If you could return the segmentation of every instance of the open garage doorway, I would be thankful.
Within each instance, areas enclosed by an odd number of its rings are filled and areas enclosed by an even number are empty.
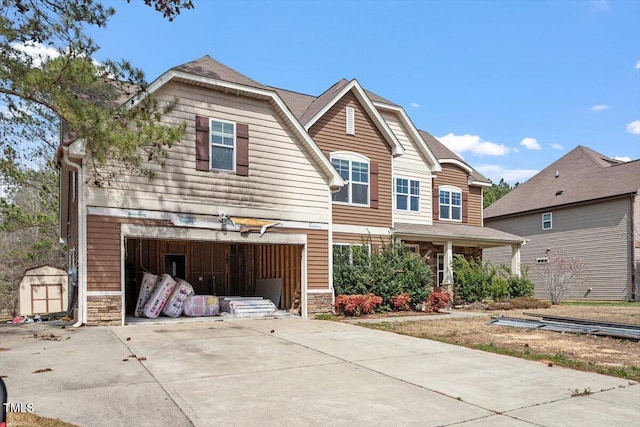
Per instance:
[[[125,244],[126,249],[125,266],[125,308],[127,316],[133,315],[144,271],[156,274],[168,273],[189,282],[197,295],[238,296],[246,297],[257,296],[268,298],[281,310],[300,313],[302,274],[302,261],[303,245],[283,244],[265,244],[166,240],[127,238]]]

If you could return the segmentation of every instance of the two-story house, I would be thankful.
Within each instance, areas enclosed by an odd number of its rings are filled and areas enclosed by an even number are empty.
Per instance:
[[[639,300],[638,286],[640,263],[640,160],[625,162],[613,159],[584,146],[578,146],[488,207],[485,212],[485,222],[488,227],[525,236],[527,243],[522,252],[522,264],[527,266],[530,278],[535,285],[535,297],[549,298],[549,293],[540,272],[556,254],[562,257],[578,258],[585,267],[575,279],[569,299],[594,300]],[[502,248],[496,248],[483,253],[486,260],[499,263],[508,256]]]
[[[289,309],[300,299],[302,317],[331,310],[333,301],[332,270],[333,249],[394,236],[406,242],[432,264],[439,286],[453,283],[449,263],[454,252],[477,256],[484,247],[507,246],[511,248],[513,268],[518,269],[521,237],[482,227],[482,188],[490,183],[426,132],[418,131],[401,107],[362,88],[357,80],[341,80],[317,97],[263,85],[206,56],[166,71],[147,90],[164,103],[178,98],[178,106],[162,118],[168,123],[187,123],[184,139],[170,150],[164,167],[148,164],[157,176],[151,180],[117,166],[111,166],[109,185],[98,185],[88,165],[91,157],[81,140],[62,142],[58,154],[61,170],[61,234],[67,241],[73,275],[76,279],[77,324],[122,324],[134,308],[142,272],[169,273],[191,282],[197,294],[254,295],[257,279],[281,279],[280,309]]]

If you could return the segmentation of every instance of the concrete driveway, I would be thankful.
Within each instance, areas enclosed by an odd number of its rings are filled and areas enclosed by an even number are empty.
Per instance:
[[[289,318],[269,320],[233,320],[72,329],[38,325],[0,327],[0,355],[0,375],[6,375],[10,403],[32,403],[37,414],[88,426],[190,426],[345,426],[364,425],[425,426],[448,425],[481,426],[596,426],[623,425],[640,417],[640,385],[621,379],[567,369],[369,329],[350,324]],[[571,397],[572,390],[591,390],[588,396]],[[40,335],[53,333],[59,341],[46,340]],[[40,369],[51,369],[42,373],[32,373]]]

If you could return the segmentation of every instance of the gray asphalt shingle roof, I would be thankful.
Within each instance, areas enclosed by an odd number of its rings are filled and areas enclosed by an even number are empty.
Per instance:
[[[217,61],[208,55],[206,55],[198,59],[172,68],[174,70],[181,71],[204,77],[212,78],[256,88],[275,91],[298,120],[304,125],[326,106],[350,81],[342,78],[318,97],[288,90],[264,85],[255,81],[231,68]],[[419,131],[422,137],[437,159],[454,159],[468,165],[465,161],[450,150],[427,132]],[[366,94],[372,101],[394,106],[398,105],[372,92],[365,89]],[[471,179],[476,182],[491,183],[488,179],[472,168]]]
[[[561,158],[495,202],[484,210],[484,218],[488,219],[594,200],[618,196],[631,193],[637,193],[640,188],[640,160],[621,162],[603,155],[587,147],[578,146]]]
[[[394,223],[395,234],[407,236],[418,236],[436,239],[455,239],[459,240],[484,242],[486,246],[498,246],[506,244],[515,244],[520,243],[524,240],[522,237],[491,228],[457,223],[445,223],[441,222],[430,225],[402,223]]]

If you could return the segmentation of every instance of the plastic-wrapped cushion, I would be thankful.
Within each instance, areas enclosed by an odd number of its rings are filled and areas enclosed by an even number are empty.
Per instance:
[[[162,310],[162,313],[171,317],[179,317],[182,313],[184,303],[188,297],[194,294],[194,291],[192,285],[181,279],[177,279],[177,283],[174,288]]]
[[[165,273],[160,278],[153,293],[144,307],[143,314],[149,318],[157,318],[176,284],[176,282],[170,275]]]
[[[193,317],[210,316],[214,316],[219,314],[220,308],[219,300],[217,296],[205,295],[194,295],[188,297],[183,307],[183,315]]]
[[[135,317],[139,317],[143,315],[144,306],[150,298],[155,288],[156,284],[158,280],[158,276],[147,272],[143,274],[142,284],[141,282],[140,290],[134,314]]]

